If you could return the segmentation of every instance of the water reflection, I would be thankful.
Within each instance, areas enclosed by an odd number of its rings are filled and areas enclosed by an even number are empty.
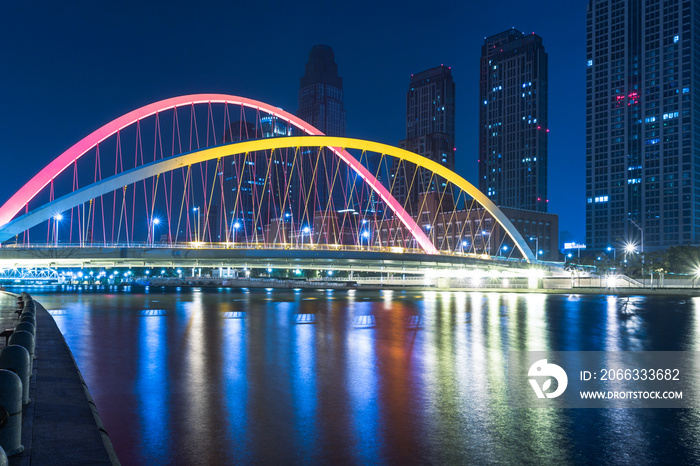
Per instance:
[[[126,464],[330,463],[470,463],[691,462],[699,460],[700,420],[696,410],[602,409],[575,410],[517,409],[508,404],[506,368],[510,351],[557,351],[700,350],[700,300],[632,297],[635,312],[630,318],[619,315],[621,298],[567,295],[333,290],[244,290],[223,289],[134,290],[38,290],[33,293],[47,309],[62,310],[54,315],[76,357],[121,460]],[[694,384],[700,388],[700,371],[695,371]]]

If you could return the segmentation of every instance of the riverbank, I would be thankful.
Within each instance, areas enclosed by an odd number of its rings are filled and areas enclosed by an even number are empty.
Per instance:
[[[33,374],[30,379],[30,402],[22,408],[22,443],[24,451],[9,458],[9,466],[30,465],[63,464],[120,465],[116,455],[73,356],[53,318],[39,302],[34,301],[36,305],[36,357],[33,363]],[[16,305],[17,295],[0,291],[0,324],[9,329],[17,322]]]

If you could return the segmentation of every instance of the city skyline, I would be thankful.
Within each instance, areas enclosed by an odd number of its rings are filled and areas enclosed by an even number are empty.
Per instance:
[[[570,106],[552,108],[550,143],[551,170],[560,174],[570,170],[575,182],[560,175],[550,188],[550,212],[561,214],[561,227],[582,240],[584,223],[583,162],[585,51],[585,1],[565,8],[555,2],[541,2],[534,8],[508,3],[511,8],[497,16],[487,8],[450,5],[455,14],[445,23],[445,36],[420,38],[398,32],[427,24],[434,13],[421,16],[400,11],[391,5],[379,7],[377,18],[360,14],[364,5],[315,12],[310,5],[293,14],[285,9],[263,12],[247,6],[237,13],[254,25],[273,25],[295,20],[310,25],[334,13],[363,23],[364,39],[350,38],[331,26],[308,28],[291,39],[281,32],[254,34],[258,27],[247,27],[246,46],[230,46],[230,40],[219,41],[223,3],[191,11],[177,3],[172,12],[190,32],[157,20],[160,9],[143,5],[134,18],[128,5],[105,16],[105,6],[48,6],[40,12],[20,5],[3,6],[3,34],[8,45],[2,57],[11,73],[6,73],[0,80],[5,110],[1,135],[3,156],[18,161],[13,175],[5,178],[0,196],[7,199],[19,186],[72,143],[116,115],[164,97],[202,91],[216,91],[244,95],[295,111],[297,86],[311,45],[323,43],[333,47],[344,79],[348,135],[394,144],[405,137],[405,82],[409,73],[441,65],[451,66],[458,87],[456,124],[457,172],[477,185],[477,142],[478,56],[483,37],[511,27],[534,31],[556,45],[549,49],[553,102],[566,94]],[[568,18],[568,26],[555,20],[555,16]],[[268,43],[284,44],[276,48],[265,47]],[[206,31],[201,40],[194,31]]]

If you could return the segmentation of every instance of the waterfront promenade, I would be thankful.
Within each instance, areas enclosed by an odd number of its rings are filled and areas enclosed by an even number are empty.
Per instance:
[[[9,458],[9,465],[52,464],[69,465],[73,464],[114,465],[119,463],[97,413],[96,409],[71,352],[51,315],[35,300],[37,325],[35,350],[36,358],[33,362],[33,374],[30,379],[30,402],[22,408],[22,444],[25,451]],[[12,329],[17,323],[17,295],[2,291],[0,295],[0,326],[4,329]],[[0,348],[6,345],[5,339],[0,339]]]

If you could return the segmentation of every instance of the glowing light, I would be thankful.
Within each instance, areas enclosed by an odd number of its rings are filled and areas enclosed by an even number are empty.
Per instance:
[[[636,245],[633,243],[627,243],[625,246],[625,251],[628,253],[632,253],[636,252]]]
[[[367,230],[363,231],[362,236],[362,237],[366,239],[370,237],[370,235],[369,231],[365,231]]]
[[[612,274],[606,277],[606,286],[609,288],[615,288],[617,283],[617,276]]]
[[[241,226],[239,222],[235,222],[233,225],[234,230],[235,229],[239,229]]]
[[[302,231],[304,234],[308,234],[310,232],[310,228],[307,226],[303,228]]]
[[[54,216],[54,219],[57,221],[62,221],[63,219],[63,215],[59,213]]]
[[[155,225],[159,225],[160,221],[160,219],[156,218],[153,219],[153,224]]]

